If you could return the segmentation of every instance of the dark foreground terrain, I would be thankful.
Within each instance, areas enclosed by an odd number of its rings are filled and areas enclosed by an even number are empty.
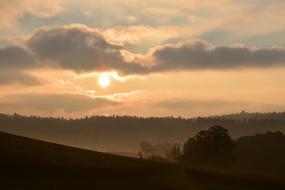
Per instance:
[[[102,190],[109,189],[138,190],[142,189],[145,190],[192,189],[274,189],[285,189],[281,182],[271,179],[246,175],[232,175],[216,172],[189,169],[185,171],[186,167],[181,165],[116,156],[49,143],[7,134],[0,132],[0,189],[62,189],[98,189]]]

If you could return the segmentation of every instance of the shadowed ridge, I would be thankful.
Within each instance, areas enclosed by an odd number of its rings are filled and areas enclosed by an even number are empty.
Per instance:
[[[52,143],[45,142],[28,138],[0,132],[0,189],[91,189],[113,189],[119,187],[123,189],[157,189],[169,189],[163,181],[165,171],[170,174],[176,166],[170,164],[125,157],[70,147]]]

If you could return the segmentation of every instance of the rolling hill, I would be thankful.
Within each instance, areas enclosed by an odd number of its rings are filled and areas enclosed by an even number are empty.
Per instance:
[[[280,187],[277,183],[243,179],[243,178],[193,170],[190,177],[185,174],[185,169],[182,165],[151,161],[112,155],[50,143],[4,133],[0,133],[0,189],[99,189],[122,189],[126,190],[131,189],[150,189],[162,190],[173,189],[241,189],[263,189],[260,187],[272,187],[269,189],[276,189]]]

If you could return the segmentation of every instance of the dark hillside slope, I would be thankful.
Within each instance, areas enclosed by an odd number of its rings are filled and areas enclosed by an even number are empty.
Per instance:
[[[162,163],[117,156],[69,147],[61,145],[49,143],[3,133],[0,133],[0,189],[91,189],[97,188],[104,189],[120,188],[135,189],[152,189],[149,187],[157,187],[154,189],[168,189],[167,184],[161,183],[161,178],[165,172],[172,173],[173,170],[178,170],[174,166]]]

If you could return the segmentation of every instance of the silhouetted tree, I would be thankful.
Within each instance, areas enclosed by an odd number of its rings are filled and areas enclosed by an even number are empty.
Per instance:
[[[189,138],[187,142],[184,145],[184,153],[181,159],[191,164],[199,165],[222,166],[226,166],[233,161],[233,153],[235,146],[233,139],[228,135],[228,130],[220,126],[214,126],[206,130],[200,131],[197,135],[192,138]]]

